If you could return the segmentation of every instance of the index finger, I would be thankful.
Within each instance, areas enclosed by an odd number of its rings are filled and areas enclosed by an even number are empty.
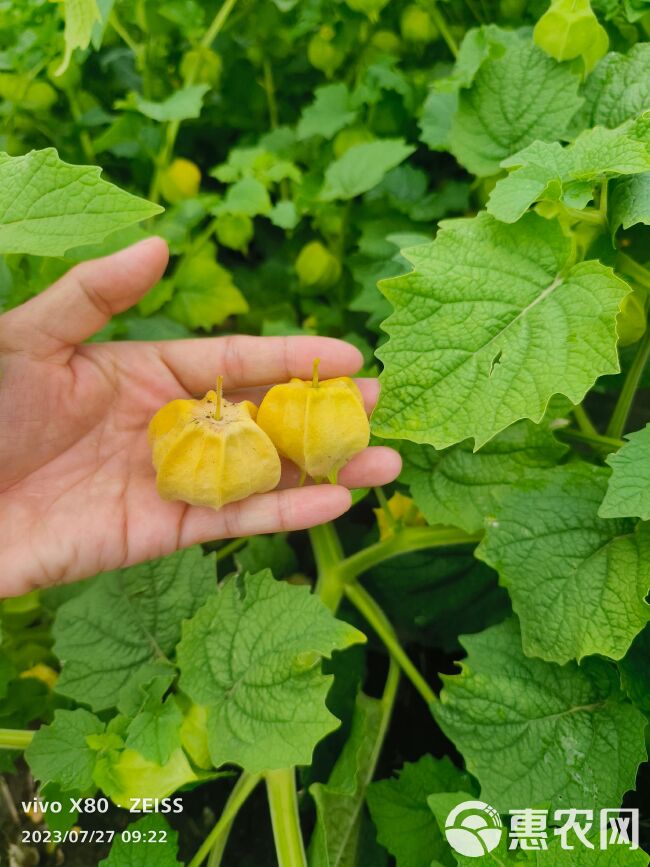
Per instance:
[[[224,376],[224,389],[243,388],[259,385],[270,385],[296,377],[304,379],[311,378],[314,358],[320,358],[319,374],[323,379],[354,374],[362,367],[363,357],[358,349],[347,342],[333,338],[310,336],[262,337],[233,335],[228,337],[200,338],[158,342],[156,347],[163,361],[189,393],[197,394],[213,388],[218,375]]]

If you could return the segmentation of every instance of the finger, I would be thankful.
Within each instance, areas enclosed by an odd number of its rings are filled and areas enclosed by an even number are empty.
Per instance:
[[[399,453],[389,447],[369,447],[352,458],[339,473],[337,483],[349,489],[385,485],[395,480],[401,471],[402,462]],[[279,489],[287,489],[300,486],[302,471],[290,461],[282,460],[282,476]],[[311,480],[307,480],[306,486],[316,484]]]
[[[351,504],[351,496],[346,488],[336,485],[314,487],[273,492],[253,496],[240,502],[229,504],[217,512],[206,508],[194,508],[188,509],[181,528],[180,545],[186,546],[219,538],[233,538],[245,536],[303,529],[333,520],[348,510]]]
[[[85,262],[75,266],[44,292],[7,314],[4,322],[11,336],[12,348],[20,348],[40,358],[50,358],[63,350],[69,354],[70,348],[90,337],[102,328],[112,316],[133,306],[162,276],[168,260],[168,247],[163,239],[154,236],[109,256]]]
[[[222,374],[225,388],[230,389],[272,384],[286,381],[292,377],[311,379],[314,358],[320,358],[319,375],[322,379],[354,374],[363,365],[363,357],[357,348],[344,341],[326,337],[297,336],[283,337],[260,337],[234,335],[225,337],[165,341],[156,345],[162,359],[189,393],[198,394],[214,387],[217,376]]]
[[[369,378],[355,378],[354,381],[359,388],[363,396],[365,409],[368,414],[372,411],[377,401],[379,393],[379,383],[377,379]],[[234,402],[240,402],[246,400],[250,401],[259,406],[271,386],[245,389],[237,389],[234,391],[229,391],[226,396],[229,401]]]

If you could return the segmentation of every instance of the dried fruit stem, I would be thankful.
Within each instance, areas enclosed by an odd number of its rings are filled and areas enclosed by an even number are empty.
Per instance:
[[[222,414],[222,402],[223,378],[220,374],[217,379],[216,394],[216,405],[215,410],[214,417],[217,421],[221,420]]]
[[[315,358],[313,362],[312,387],[316,389],[319,385],[318,370],[320,360],[319,358]]]

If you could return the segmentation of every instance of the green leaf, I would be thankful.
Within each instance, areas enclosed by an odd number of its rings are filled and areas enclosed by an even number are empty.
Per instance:
[[[577,94],[580,79],[567,66],[556,63],[529,41],[522,39],[511,43],[501,55],[487,58],[480,67],[469,89],[461,91],[449,138],[449,148],[463,166],[478,176],[488,176],[497,172],[503,159],[520,150],[536,140],[553,141],[562,137],[581,102]]]
[[[564,148],[558,143],[535,142],[525,149],[502,162],[502,167],[515,169],[508,176],[498,182],[490,197],[487,210],[498,219],[507,222],[516,222],[533,202],[541,200],[559,201],[570,197],[576,185],[586,189],[587,202],[591,197],[593,187],[610,177],[643,173],[650,169],[650,139],[646,128],[648,119],[643,117],[638,124],[628,123],[615,129],[599,127],[585,131],[571,144]]]
[[[89,46],[95,22],[101,21],[101,17],[96,0],[64,0],[63,7],[65,22],[64,34],[65,48],[63,60],[56,70],[55,75],[61,75],[68,67],[73,52],[76,48],[85,49]]]
[[[129,825],[127,830],[131,833],[128,841],[120,834],[116,835],[108,857],[99,862],[98,867],[179,867],[180,863],[177,858],[178,848],[178,833],[171,828],[163,816],[157,813],[148,815]]]
[[[203,104],[203,98],[210,89],[210,84],[195,84],[177,91],[163,101],[157,102],[143,98],[139,93],[131,93],[128,99],[117,103],[118,107],[135,110],[147,117],[160,123],[199,118]]]
[[[650,520],[650,423],[644,429],[625,435],[627,442],[616,452],[609,455],[605,461],[613,468],[604,499],[598,513],[603,518],[638,517],[645,521]]]
[[[100,178],[101,168],[94,166],[76,166],[61,161],[53,147],[16,157],[0,154],[0,254],[21,253],[43,256],[61,256],[69,249],[84,244],[97,243],[118,229],[151,217],[163,210],[160,206],[126,192]]]
[[[473,791],[473,783],[467,774],[458,770],[447,757],[438,760],[430,755],[424,755],[415,763],[406,763],[396,777],[376,782],[369,787],[367,798],[372,818],[378,830],[378,839],[396,859],[397,867],[430,867],[432,858],[439,864],[451,865],[455,863],[449,848],[427,804],[427,796],[437,792]]]
[[[540,421],[553,394],[562,393],[577,405],[599,376],[618,371],[615,322],[621,299],[631,290],[611,270],[593,259],[570,266],[571,244],[557,222],[546,221],[532,212],[513,225],[501,224],[483,212],[475,218],[442,222],[435,242],[402,252],[415,267],[411,273],[383,282],[380,287],[395,309],[383,326],[390,339],[377,353],[385,365],[379,402],[373,414],[373,431],[380,436],[429,443],[440,449],[473,436],[476,449],[521,417]]]
[[[297,210],[295,203],[291,201],[285,200],[276,203],[268,214],[269,218],[273,224],[285,230],[291,230],[295,228],[300,221],[300,215]]]
[[[321,86],[314,91],[314,101],[303,109],[302,114],[297,126],[298,139],[303,140],[317,135],[327,139],[333,138],[337,132],[354,122],[356,115],[348,89],[343,82]]]
[[[233,282],[232,274],[215,260],[211,246],[207,244],[204,253],[182,261],[175,275],[175,290],[173,298],[164,308],[164,312],[178,322],[192,329],[200,328],[208,330],[221,323],[230,316],[248,312],[249,308],[245,298]]]
[[[456,93],[451,93],[431,91],[427,97],[422,107],[419,120],[420,134],[420,140],[430,149],[436,151],[449,149],[449,139],[458,105],[458,97]]]
[[[623,178],[613,182],[611,188],[609,215],[610,229],[613,237],[621,226],[625,229],[640,223],[650,226],[650,172]]]
[[[400,480],[408,485],[414,501],[429,523],[453,525],[474,533],[483,528],[485,517],[493,513],[499,500],[510,487],[524,479],[536,478],[545,470],[557,464],[568,449],[559,443],[548,428],[523,420],[509,427],[476,452],[472,452],[471,443],[465,442],[442,451],[406,443],[400,449],[404,462]]]
[[[143,665],[163,659],[171,654],[180,637],[182,620],[193,615],[213,590],[215,583],[214,555],[204,557],[200,548],[196,546],[163,558],[105,574],[99,578],[83,593],[60,607],[54,623],[55,651],[64,666],[56,687],[57,692],[90,705],[95,711],[115,706],[119,692]]]
[[[174,751],[166,762],[162,765],[144,758],[140,753],[131,749],[118,749],[116,744],[107,746],[98,756],[94,772],[94,781],[113,802],[122,807],[131,808],[133,798],[166,798],[183,786],[197,781],[198,777],[193,771],[183,750],[179,748]]]
[[[339,199],[351,199],[371,189],[381,182],[386,173],[398,165],[414,152],[415,148],[406,144],[403,139],[385,139],[377,141],[358,144],[348,150],[337,160],[329,165],[325,174],[325,182],[320,195],[321,200],[328,201]]]
[[[467,770],[479,779],[482,798],[502,813],[517,805],[548,804],[554,808],[563,807],[593,809],[617,807],[626,791],[633,787],[638,766],[646,757],[644,733],[647,720],[622,696],[611,664],[592,658],[579,667],[575,662],[561,666],[524,656],[517,622],[514,618],[477,635],[462,639],[469,653],[458,676],[441,675],[444,686],[439,702],[431,710],[444,732],[463,755]]]
[[[607,482],[607,471],[581,462],[567,465],[547,472],[546,477],[512,487],[487,525],[486,536],[475,554],[499,572],[501,582],[509,591],[515,612],[520,616],[524,653],[560,663],[594,654],[620,659],[626,652],[635,636],[650,618],[650,606],[643,601],[650,587],[650,525],[635,525],[631,520],[607,520],[597,517]]]
[[[52,723],[37,730],[30,745],[26,749],[25,756],[34,776],[42,783],[54,782],[67,792],[82,794],[90,794],[94,790],[93,775],[96,759],[96,752],[88,746],[86,739],[89,735],[97,735],[103,733],[105,726],[96,716],[83,709],[55,711]]]
[[[363,634],[346,623],[336,620],[310,589],[275,581],[270,571],[266,570],[254,575],[237,576],[227,581],[184,628],[178,652],[182,688],[196,703],[208,705],[209,745],[215,768],[226,762],[238,764],[251,773],[309,763],[316,743],[337,727],[338,721],[327,709],[324,702],[333,678],[321,675],[320,659],[353,644],[365,641]]]
[[[361,694],[357,698],[350,734],[329,778],[327,783],[313,783],[308,790],[315,800],[317,817],[309,848],[309,867],[344,867],[351,864],[357,864],[364,853],[359,850],[359,838],[365,794],[373,774],[384,735],[382,702]]]
[[[238,181],[228,188],[224,200],[213,209],[211,213],[218,214],[226,213],[245,215],[251,217],[261,214],[266,215],[271,211],[271,202],[265,186],[258,180],[249,176]]]
[[[611,53],[607,54],[588,78],[583,92],[584,104],[576,119],[576,123],[584,127],[600,126],[615,127],[650,107],[650,43],[642,42],[631,47],[627,54]]]
[[[125,746],[136,751],[145,758],[160,765],[164,765],[181,745],[180,734],[180,726],[182,722],[183,716],[172,696],[163,702],[154,699],[147,703],[145,707],[130,723],[126,739]]]

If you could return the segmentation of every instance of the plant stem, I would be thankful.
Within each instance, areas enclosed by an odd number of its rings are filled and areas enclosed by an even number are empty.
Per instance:
[[[298,804],[296,788],[295,771],[294,767],[272,771],[267,771],[265,776],[276,851],[278,867],[307,867],[307,860],[299,821]]]
[[[218,821],[197,852],[186,867],[199,867],[214,849],[222,845],[222,851],[234,820],[245,802],[262,778],[261,774],[253,775],[243,772],[234,787]]]
[[[606,178],[601,182],[600,195],[599,208],[598,208],[603,224],[607,225],[608,219],[608,179]]]
[[[92,140],[87,130],[80,126],[79,122],[82,114],[75,92],[72,88],[66,88],[65,93],[73,119],[79,128],[79,138],[84,156],[87,162],[92,165],[96,163],[96,157],[93,145]]]
[[[119,18],[114,8],[113,8],[109,17],[109,23],[120,37],[130,49],[136,57],[139,57],[140,49],[141,46],[134,40]]]
[[[583,406],[580,403],[573,408],[572,413],[581,431],[586,434],[593,436],[599,436],[598,432]]]
[[[479,542],[482,537],[482,533],[469,534],[459,529],[451,527],[407,527],[386,539],[359,551],[343,560],[338,567],[339,578],[343,583],[350,582],[374,566],[390,558],[413,551],[438,547]]]
[[[428,9],[431,19],[438,29],[443,39],[455,59],[458,55],[459,49],[455,40],[448,28],[446,20],[438,8],[436,2],[429,2]]]
[[[327,523],[312,528],[308,531],[317,567],[317,580],[315,592],[330,610],[335,614],[343,595],[343,583],[339,575],[339,569],[343,556],[342,548],[335,529],[332,523]]]
[[[216,558],[217,562],[221,561],[244,546],[248,542],[248,537],[243,537],[234,539],[223,546],[216,551]]]
[[[392,657],[413,685],[428,706],[436,701],[437,697],[410,659],[402,647],[392,625],[382,610],[371,596],[357,581],[345,585],[345,595],[365,618],[375,631],[387,648]]]
[[[24,749],[28,747],[31,742],[34,735],[34,731],[28,730],[0,729],[0,749]]]
[[[619,439],[624,431],[628,417],[640,379],[650,356],[650,328],[646,327],[646,330],[638,346],[636,354],[627,374],[613,413],[606,431],[608,437]]]
[[[591,445],[601,450],[613,451],[618,449],[624,444],[623,440],[599,434],[591,434],[584,431],[580,431],[566,427],[555,430],[556,436],[561,440],[571,442],[579,442]]]
[[[149,198],[156,203],[159,198],[159,188],[161,171],[169,164],[180,127],[181,121],[175,120],[166,124],[164,143],[156,161],[156,165],[149,193]],[[212,21],[199,43],[201,48],[209,48],[225,24],[237,0],[225,0]],[[186,87],[195,83],[201,64],[200,56],[191,70],[184,83]]]
[[[618,270],[630,276],[638,283],[646,289],[650,289],[650,271],[631,257],[624,253],[619,251],[616,258],[616,266]]]
[[[574,219],[579,221],[604,226],[604,221],[602,215],[599,210],[592,208],[578,209],[567,206],[565,208],[567,215]]]

